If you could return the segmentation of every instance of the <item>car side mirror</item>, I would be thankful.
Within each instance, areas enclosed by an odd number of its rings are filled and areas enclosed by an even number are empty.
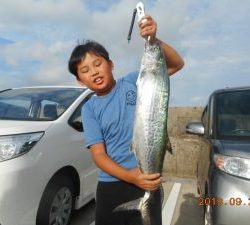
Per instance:
[[[186,127],[186,133],[197,135],[204,135],[205,131],[204,133],[205,128],[204,130],[204,125],[200,122],[191,122],[187,124]]]

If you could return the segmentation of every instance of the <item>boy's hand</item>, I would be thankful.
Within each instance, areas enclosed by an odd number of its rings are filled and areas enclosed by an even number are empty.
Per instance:
[[[144,38],[148,38],[149,35],[150,37],[150,43],[153,44],[156,40],[157,24],[150,15],[146,15],[139,21],[140,35]]]
[[[131,180],[130,178],[130,182],[139,187],[147,191],[153,191],[157,189],[160,185],[162,180],[160,175],[159,173],[153,174],[144,174],[138,169],[140,168],[136,168],[129,171],[130,175],[129,173]]]

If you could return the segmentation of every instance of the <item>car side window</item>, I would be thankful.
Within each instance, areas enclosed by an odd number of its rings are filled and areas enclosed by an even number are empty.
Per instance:
[[[85,98],[84,99],[79,105],[73,113],[68,122],[69,125],[76,130],[80,132],[83,132],[84,131],[82,123],[81,115],[81,111],[82,107],[88,100],[93,94],[92,92],[91,94],[90,94]]]

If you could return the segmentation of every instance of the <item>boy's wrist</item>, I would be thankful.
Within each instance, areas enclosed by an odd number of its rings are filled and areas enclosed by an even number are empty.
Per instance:
[[[123,180],[127,182],[128,183],[136,185],[137,181],[137,178],[139,174],[138,173],[138,168],[136,167],[137,168],[130,169],[126,169],[125,174],[124,172]]]
[[[133,173],[131,173],[131,170],[127,170],[126,175],[124,177],[126,182],[131,183],[133,183],[134,180]]]

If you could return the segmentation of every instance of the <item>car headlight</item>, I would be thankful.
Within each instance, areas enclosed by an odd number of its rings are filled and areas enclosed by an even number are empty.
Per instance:
[[[21,134],[4,136],[0,136],[0,162],[14,158],[26,153],[40,140],[44,133],[45,132],[36,132],[38,133],[33,133]]]
[[[217,167],[222,170],[229,174],[250,179],[250,159],[246,159],[238,157],[236,157],[224,156],[219,154],[215,154],[214,157],[214,161]]]

